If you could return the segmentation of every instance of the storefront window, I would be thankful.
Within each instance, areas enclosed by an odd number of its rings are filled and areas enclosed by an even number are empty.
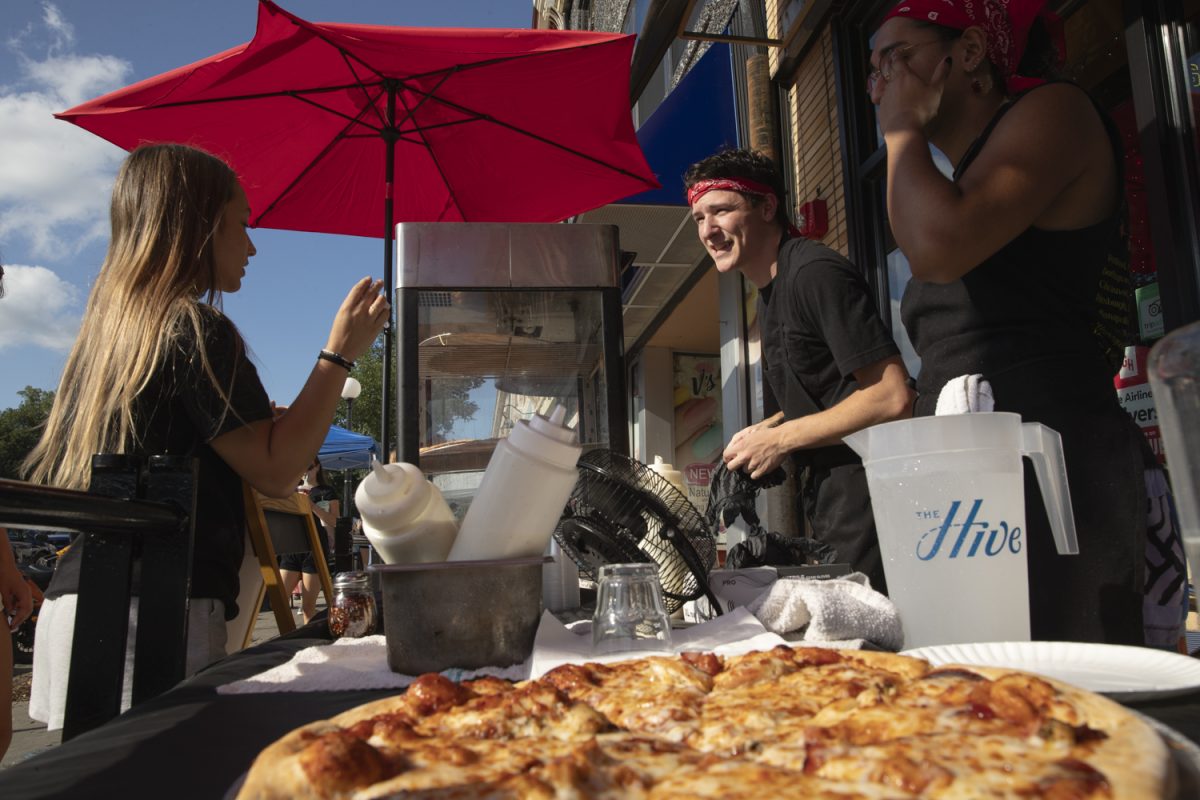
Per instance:
[[[1190,0],[1184,3],[1185,16],[1183,28],[1184,42],[1184,51],[1187,55],[1187,63],[1183,66],[1186,71],[1192,117],[1192,131],[1200,131],[1197,125],[1200,120],[1200,0]],[[1200,155],[1200,133],[1192,137],[1198,155]]]
[[[911,270],[908,260],[897,247],[887,254],[887,282],[889,293],[889,311],[892,324],[893,336],[900,350],[906,369],[913,378],[919,374],[922,360],[917,355],[906,330],[901,322],[900,311],[904,289],[911,278]]]

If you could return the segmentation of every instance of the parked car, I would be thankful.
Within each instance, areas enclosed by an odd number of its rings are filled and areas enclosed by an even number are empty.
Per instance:
[[[45,591],[53,574],[59,553],[70,543],[70,534],[63,532],[54,532],[8,529],[8,538],[13,550],[17,567],[30,585],[33,602],[33,613],[12,634],[12,649],[14,662],[24,664],[32,662],[36,623]]]

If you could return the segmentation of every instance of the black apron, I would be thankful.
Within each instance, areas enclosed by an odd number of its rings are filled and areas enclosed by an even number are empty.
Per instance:
[[[873,513],[863,465],[857,454],[845,444],[796,451],[791,454],[800,488],[797,498],[797,513],[808,519],[812,538],[836,549],[839,563],[848,563],[854,569],[867,575],[873,589],[886,594],[886,584]],[[775,372],[783,374],[785,389],[781,408],[787,419],[796,419],[824,410],[791,371],[785,368]]]

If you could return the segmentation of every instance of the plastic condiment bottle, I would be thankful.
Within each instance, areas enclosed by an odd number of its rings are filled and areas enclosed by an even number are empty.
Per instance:
[[[448,560],[477,560],[539,556],[545,551],[577,480],[576,465],[581,452],[574,430],[564,425],[565,409],[557,405],[548,418],[537,414],[529,421],[519,420],[507,438],[498,442],[486,469],[481,483],[464,519]]]
[[[418,466],[403,462],[384,465],[376,461],[372,465],[372,471],[359,485],[354,496],[363,522],[363,533],[387,564],[445,561],[456,536],[456,520],[438,488],[426,479]]]
[[[653,463],[648,467],[663,478],[676,489],[686,498],[690,495],[684,482],[682,473],[674,468],[673,465],[664,461],[661,456],[655,454]]]
[[[681,471],[675,469],[672,464],[664,461],[661,456],[655,454],[653,463],[649,465],[649,469],[661,477],[682,495],[690,504],[690,496]],[[662,523],[656,519],[650,519],[648,527],[648,536],[653,540],[657,539]],[[683,608],[679,607],[671,617],[678,619],[683,619]],[[675,499],[663,497],[664,502],[671,506],[679,501]]]

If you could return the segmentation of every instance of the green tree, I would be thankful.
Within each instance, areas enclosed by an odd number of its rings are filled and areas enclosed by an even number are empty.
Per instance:
[[[0,411],[0,478],[17,479],[22,478],[20,467],[39,439],[45,422],[49,415],[55,392],[27,386],[17,393],[23,398],[17,407]]]
[[[358,433],[369,435],[378,441],[381,437],[382,382],[383,336],[377,339],[368,352],[359,357],[351,375],[359,381],[362,387],[361,395],[353,402],[352,418],[347,425],[347,403],[340,402],[333,423]],[[391,429],[397,431],[395,409],[392,408]]]

